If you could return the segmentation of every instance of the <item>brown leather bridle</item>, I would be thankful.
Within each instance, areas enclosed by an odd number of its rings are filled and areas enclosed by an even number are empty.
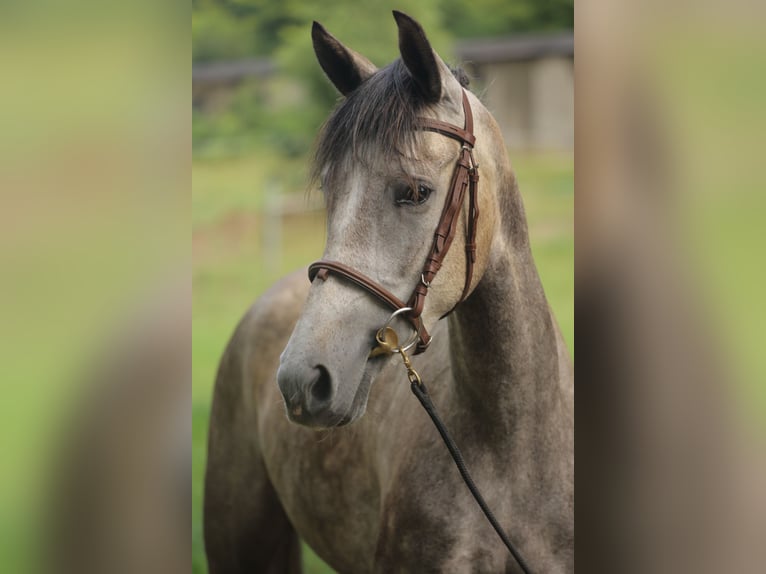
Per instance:
[[[458,220],[467,188],[469,192],[469,207],[466,225],[466,273],[464,287],[460,298],[455,307],[466,298],[470,289],[476,255],[476,231],[479,213],[477,197],[479,175],[478,166],[474,160],[472,152],[475,141],[472,112],[465,90],[462,91],[462,99],[465,121],[463,128],[435,119],[419,118],[418,129],[439,133],[461,143],[460,155],[453,173],[448,194],[434,236],[431,248],[424,264],[420,279],[406,303],[375,281],[345,264],[336,261],[320,260],[311,264],[308,269],[309,279],[313,282],[316,276],[323,280],[333,273],[366,290],[395,311],[410,308],[404,316],[411,322],[417,334],[416,355],[425,351],[431,342],[431,337],[424,326],[421,316],[429,287],[439,270],[456,234]]]

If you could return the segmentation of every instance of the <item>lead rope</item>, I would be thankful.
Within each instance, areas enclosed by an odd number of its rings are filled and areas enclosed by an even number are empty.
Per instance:
[[[434,424],[449,452],[464,482],[485,516],[520,567],[524,574],[531,574],[531,570],[519,552],[514,546],[494,515],[479,491],[468,470],[461,452],[438,415],[425,385],[414,368],[406,351],[399,343],[397,333],[388,325],[393,317],[378,332],[376,336],[378,347],[372,351],[376,354],[387,353],[399,353],[402,358],[413,393],[417,398]]]
[[[531,571],[523,558],[516,549],[488,506],[473,480],[466,466],[461,453],[437,413],[426,388],[422,381],[417,382],[411,382],[411,389],[433,422],[450,453],[464,482],[486,517],[504,544],[513,556],[525,574],[530,574]]]

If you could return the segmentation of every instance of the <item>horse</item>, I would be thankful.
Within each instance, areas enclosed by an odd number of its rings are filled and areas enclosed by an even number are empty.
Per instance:
[[[411,328],[416,345],[411,361],[459,446],[484,498],[533,571],[543,574],[574,571],[573,374],[571,360],[548,303],[531,253],[524,207],[499,128],[479,99],[467,89],[465,74],[450,68],[432,48],[420,23],[396,11],[400,58],[381,70],[314,22],[311,35],[319,64],[343,97],[318,137],[314,171],[327,207],[327,240],[323,260],[311,267],[311,283],[304,269],[281,280],[257,300],[240,321],[220,361],[212,405],[205,484],[204,535],[210,574],[301,572],[301,539],[338,573],[521,572],[520,567],[502,544],[463,483],[425,412],[412,396],[400,353],[377,353],[380,326],[389,323],[404,344]],[[466,158],[469,177],[482,173],[480,182],[456,204],[449,234],[456,246],[447,250],[433,232],[441,226],[461,160]],[[392,317],[392,307],[406,311]]]

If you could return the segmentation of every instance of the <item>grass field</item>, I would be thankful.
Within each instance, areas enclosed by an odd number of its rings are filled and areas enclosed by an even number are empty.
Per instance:
[[[193,573],[206,573],[202,540],[201,505],[209,406],[217,362],[239,318],[255,298],[279,277],[321,256],[325,240],[324,215],[318,211],[288,215],[283,220],[281,256],[276,261],[266,256],[264,227],[274,224],[266,213],[270,195],[280,188],[303,198],[304,162],[290,162],[262,153],[256,157],[211,161],[194,161],[193,166],[193,381],[193,512],[192,533]],[[574,258],[573,235],[574,169],[572,155],[513,154],[511,158],[519,180],[529,220],[532,246],[545,289],[569,346],[573,351],[573,272]],[[305,571],[309,574],[333,572],[305,547],[304,552]],[[291,174],[288,178],[276,177],[276,173]]]

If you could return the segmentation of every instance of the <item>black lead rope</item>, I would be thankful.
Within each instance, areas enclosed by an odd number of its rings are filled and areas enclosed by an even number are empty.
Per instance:
[[[466,485],[488,520],[496,532],[517,562],[525,574],[531,574],[530,569],[520,554],[515,548],[490,509],[475,484],[466,466],[461,453],[437,413],[426,388],[422,382],[411,382],[411,389],[433,422],[449,451]]]

